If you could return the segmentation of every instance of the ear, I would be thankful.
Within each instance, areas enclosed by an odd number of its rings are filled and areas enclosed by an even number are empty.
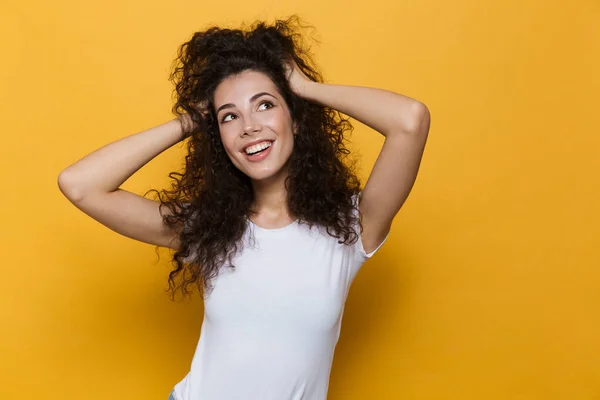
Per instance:
[[[296,122],[294,120],[292,127],[293,134],[296,135],[298,134],[298,126]]]

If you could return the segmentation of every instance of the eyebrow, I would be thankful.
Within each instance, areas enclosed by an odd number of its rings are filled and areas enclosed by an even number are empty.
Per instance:
[[[261,92],[254,95],[250,98],[249,102],[253,102],[254,101],[258,98],[263,95],[268,95],[276,99],[276,97],[271,94],[267,92]],[[228,103],[219,107],[216,112],[217,114],[223,109],[228,108],[232,108],[236,106],[232,103]]]

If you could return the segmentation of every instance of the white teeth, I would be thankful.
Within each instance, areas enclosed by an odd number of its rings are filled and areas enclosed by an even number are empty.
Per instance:
[[[256,153],[257,152],[261,150],[263,150],[271,146],[272,143],[268,141],[264,141],[260,143],[246,148],[245,150],[246,154]]]

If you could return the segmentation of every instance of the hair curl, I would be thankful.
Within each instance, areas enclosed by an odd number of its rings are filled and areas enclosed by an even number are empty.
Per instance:
[[[270,77],[285,100],[298,129],[294,139],[294,148],[289,161],[289,175],[286,180],[288,210],[298,222],[325,227],[328,234],[345,244],[355,243],[358,237],[355,226],[361,229],[358,210],[352,199],[360,190],[360,181],[355,172],[356,161],[348,157],[350,152],[345,145],[344,132],[353,130],[350,121],[335,110],[304,99],[293,92],[286,77],[284,62],[292,58],[307,77],[316,82],[323,82],[322,76],[313,65],[309,50],[304,47],[299,28],[304,28],[297,15],[284,20],[277,20],[272,26],[258,20],[245,30],[214,27],[195,33],[191,39],[180,46],[169,80],[175,82],[176,102],[172,110],[175,115],[182,116],[185,112],[195,124],[187,143],[188,149],[183,173],[172,172],[168,176],[175,180],[171,190],[154,191],[158,194],[164,224],[169,227],[182,226],[179,237],[180,246],[173,256],[174,269],[169,274],[169,290],[173,296],[178,288],[188,296],[187,285],[203,283],[205,289],[212,290],[211,280],[226,263],[233,269],[232,258],[241,246],[253,197],[251,180],[235,167],[227,155],[221,141],[213,101],[215,89],[225,78],[247,70],[259,71]],[[196,105],[203,103],[209,105],[209,113],[204,113]],[[162,207],[167,207],[171,213],[163,214]],[[180,285],[175,285],[175,278],[180,275]]]

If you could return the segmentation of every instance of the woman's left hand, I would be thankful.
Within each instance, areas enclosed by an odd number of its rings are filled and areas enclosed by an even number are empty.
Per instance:
[[[286,72],[286,76],[288,80],[293,91],[298,95],[305,98],[307,88],[309,85],[315,83],[315,82],[309,79],[300,69],[294,60],[291,59],[284,64]]]

